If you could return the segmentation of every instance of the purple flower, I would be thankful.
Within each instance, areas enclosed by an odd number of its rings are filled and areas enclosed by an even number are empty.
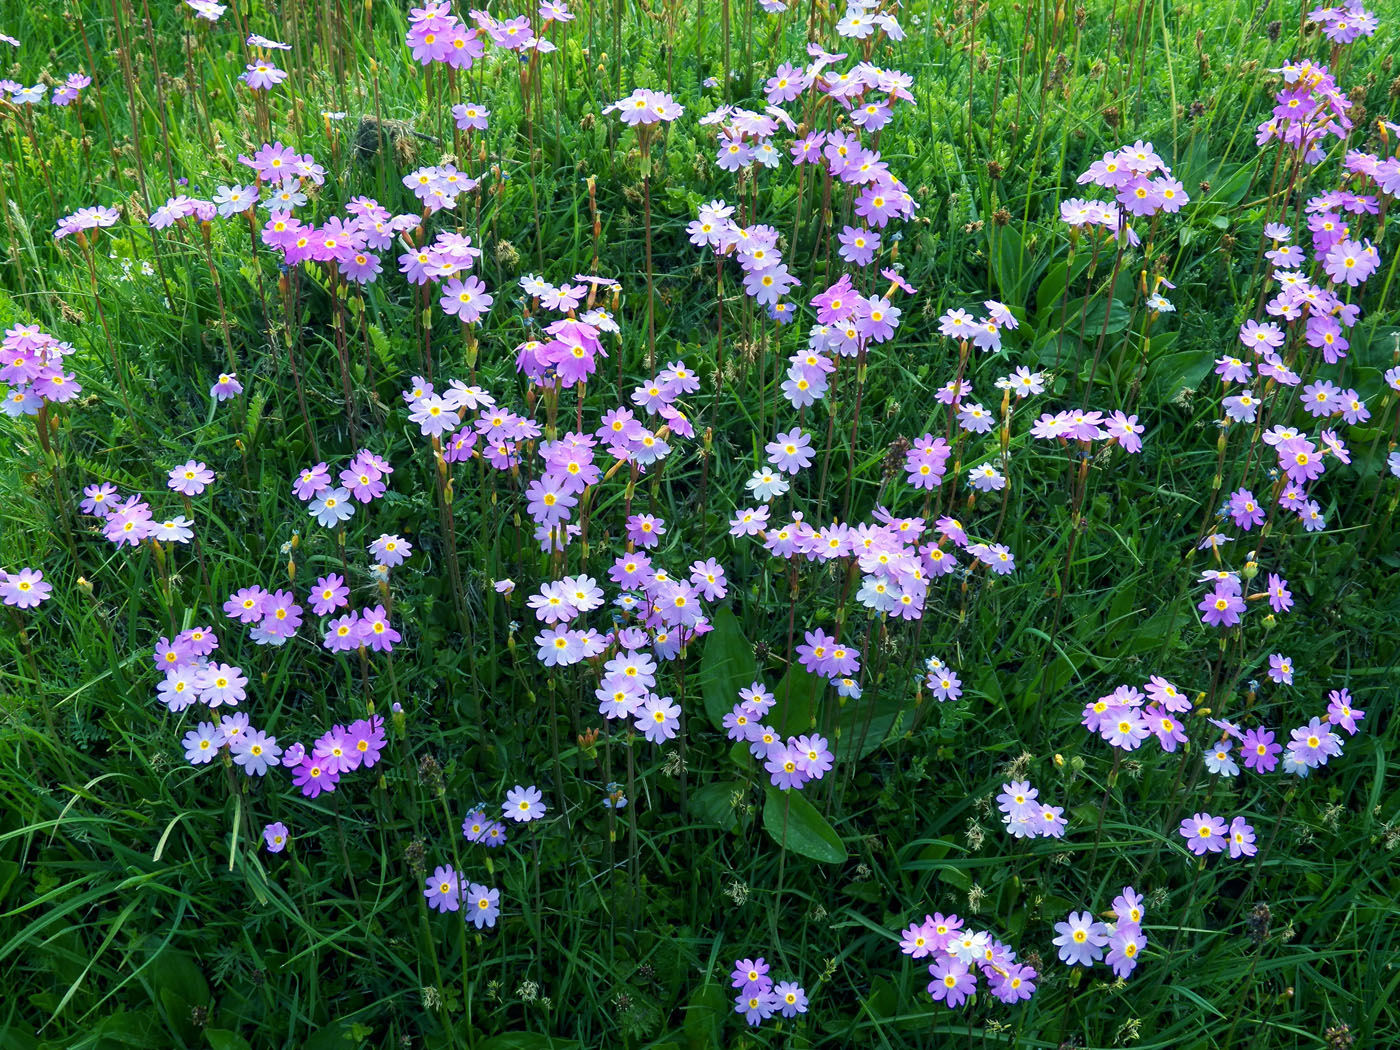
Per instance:
[[[379,760],[387,741],[384,730],[384,722],[382,716],[376,714],[364,719],[357,720],[349,725],[343,735],[348,745],[346,753],[355,766],[368,769],[374,766]]]
[[[547,806],[542,800],[542,793],[535,785],[527,788],[519,784],[507,792],[506,800],[502,805],[503,813],[511,819],[519,823],[531,822],[544,816],[547,811]]]
[[[1365,711],[1354,707],[1348,688],[1329,692],[1329,705],[1327,711],[1329,724],[1340,726],[1346,730],[1349,735],[1355,735],[1358,730],[1356,723],[1365,717]]]
[[[466,899],[467,905],[466,920],[472,922],[478,929],[494,927],[500,912],[499,904],[500,890],[493,888],[489,888],[481,884],[469,883]]]
[[[976,986],[976,978],[970,971],[967,965],[955,958],[944,958],[929,966],[929,973],[933,978],[926,988],[935,1002],[943,1002],[949,1008],[957,1008],[971,995]]]
[[[816,734],[798,736],[789,743],[789,749],[797,756],[799,769],[811,779],[820,779],[832,768],[835,756],[829,747],[826,739]]]
[[[309,501],[332,486],[327,464],[322,462],[302,471],[298,478],[293,484],[293,491],[297,498],[305,501]]]
[[[202,462],[190,460],[184,464],[171,470],[168,476],[168,487],[174,491],[186,496],[196,496],[202,494],[207,486],[214,481],[215,474]]]
[[[455,105],[451,109],[458,129],[463,131],[487,129],[490,111],[481,105],[471,103]]]
[[[401,641],[401,635],[389,623],[386,611],[383,605],[377,605],[372,608],[363,610],[361,614],[361,633],[364,640],[375,652],[392,652],[394,645]]]
[[[779,1011],[783,1017],[790,1018],[807,1012],[808,1000],[804,989],[794,981],[779,982],[772,990],[772,995],[776,1000]]]
[[[50,597],[52,586],[43,580],[42,571],[30,568],[22,568],[16,573],[4,573],[4,579],[0,583],[0,597],[5,605],[14,606],[20,609],[26,609],[36,607]]]
[[[287,72],[264,60],[247,64],[244,73],[240,74],[238,78],[254,90],[268,90],[283,82],[288,76]]]
[[[280,590],[266,596],[263,602],[263,613],[260,623],[261,628],[273,637],[284,638],[291,638],[300,626],[303,620],[301,607],[295,603],[294,595],[291,591]]]
[[[786,474],[794,475],[812,465],[814,454],[810,436],[797,427],[790,431],[777,434],[776,439],[765,446],[769,463]]]
[[[988,981],[990,990],[999,1001],[1010,1004],[1029,999],[1034,993],[1036,988],[1035,981],[1038,975],[1034,968],[1016,962],[1004,967],[1004,972],[994,970]]]
[[[735,963],[731,975],[731,987],[740,989],[746,993],[756,990],[768,990],[774,985],[769,975],[769,966],[763,957],[738,959]]]
[[[1058,957],[1067,965],[1091,966],[1103,957],[1103,948],[1108,942],[1106,927],[1095,919],[1090,911],[1070,912],[1067,921],[1054,924],[1058,935],[1052,942],[1058,947]]]
[[[645,549],[654,548],[659,542],[659,537],[667,532],[664,520],[649,514],[633,514],[626,519],[626,535],[631,542]]]
[[[790,745],[774,745],[768,753],[765,768],[770,774],[773,786],[785,791],[802,787],[809,778],[799,764],[804,756]]]
[[[1208,852],[1215,853],[1222,851],[1226,842],[1226,825],[1224,820],[1204,812],[1199,812],[1181,821],[1179,832],[1186,841],[1188,849],[1197,856],[1202,856]]]
[[[855,266],[866,267],[873,261],[875,253],[880,249],[881,234],[860,227],[846,226],[839,235],[841,258]]]
[[[235,706],[246,697],[245,687],[249,681],[236,666],[220,663],[211,663],[205,669],[197,681],[199,692],[199,701],[212,708],[224,705]]]
[[[289,832],[285,824],[281,822],[267,824],[263,830],[263,836],[267,851],[274,854],[282,852],[285,848],[289,837]]]
[[[1104,960],[1119,978],[1127,978],[1137,966],[1137,956],[1146,943],[1146,938],[1138,924],[1127,922],[1122,922],[1108,940],[1109,951]]]
[[[368,546],[368,551],[373,557],[377,564],[391,568],[402,564],[412,552],[413,548],[411,544],[396,535],[382,534]]]
[[[1272,772],[1278,763],[1278,756],[1283,750],[1282,746],[1275,742],[1275,735],[1272,731],[1262,728],[1252,728],[1244,733],[1241,748],[1242,755],[1245,767],[1261,774]]]
[[[681,710],[670,698],[652,695],[647,697],[636,717],[635,726],[644,736],[650,742],[659,744],[676,736]]]
[[[955,701],[961,697],[961,681],[955,672],[950,668],[943,666],[938,669],[928,673],[926,684],[936,698],[940,701]]]
[[[355,508],[349,489],[339,487],[326,489],[309,502],[308,510],[321,526],[328,528],[339,525],[353,515]]]
[[[283,752],[282,748],[278,746],[276,738],[257,730],[250,730],[239,734],[237,739],[231,743],[230,749],[235,763],[241,767],[249,776],[264,776],[270,765],[275,767]]]
[[[464,281],[454,278],[445,285],[440,300],[440,306],[447,315],[457,317],[463,324],[475,324],[490,309],[494,300],[492,295],[487,292],[485,284],[476,276],[470,276]]]
[[[224,733],[213,722],[200,722],[196,728],[186,733],[182,741],[187,761],[193,764],[200,765],[209,763],[225,742]]]
[[[217,382],[210,387],[210,396],[221,402],[228,400],[244,391],[235,373],[220,373]]]
[[[1249,490],[1240,488],[1229,496],[1228,511],[1236,526],[1247,532],[1256,526],[1263,524],[1265,516],[1262,508]]]
[[[735,996],[735,1011],[743,1015],[748,1024],[755,1027],[768,1018],[778,1009],[779,1004],[776,996],[771,989],[755,989]]]
[[[323,647],[332,652],[343,652],[358,649],[364,640],[361,622],[358,616],[353,612],[331,620],[327,625],[323,639]]]
[[[1342,754],[1341,738],[1331,731],[1330,725],[1315,717],[1307,725],[1291,730],[1291,738],[1288,748],[1289,756],[1297,763],[1309,769],[1326,764],[1329,758]]]
[[[323,616],[346,606],[349,592],[343,577],[338,574],[331,574],[317,579],[308,597],[315,615]]]
[[[442,913],[459,911],[460,906],[458,873],[450,866],[438,866],[427,880],[424,895],[430,907]]]
[[[1247,857],[1254,856],[1257,852],[1254,829],[1245,820],[1242,816],[1234,816],[1229,828],[1229,855],[1231,859],[1237,859],[1242,856]]]
[[[1205,596],[1198,605],[1198,609],[1203,613],[1203,620],[1209,626],[1227,627],[1234,626],[1240,622],[1239,614],[1245,610],[1245,603],[1236,590],[1217,584],[1216,588]]]
[[[1276,683],[1289,685],[1293,684],[1293,665],[1291,659],[1280,653],[1270,654],[1269,661],[1268,677]]]

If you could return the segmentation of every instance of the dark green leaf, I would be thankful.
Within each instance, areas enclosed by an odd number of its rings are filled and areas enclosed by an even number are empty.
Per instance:
[[[794,853],[824,863],[840,863],[846,860],[848,853],[840,838],[828,822],[798,790],[784,792],[770,785],[765,788],[766,795],[763,816],[764,827],[774,840]]]

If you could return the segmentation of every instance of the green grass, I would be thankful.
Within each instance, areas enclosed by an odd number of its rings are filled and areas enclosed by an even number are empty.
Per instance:
[[[1394,477],[1384,473],[1398,409],[1380,377],[1400,353],[1393,237],[1378,237],[1384,267],[1364,288],[1345,379],[1366,397],[1374,418],[1344,431],[1355,462],[1329,469],[1316,491],[1329,527],[1314,536],[1281,519],[1267,540],[1238,539],[1223,555],[1236,568],[1253,542],[1299,600],[1291,614],[1223,634],[1199,625],[1196,543],[1233,487],[1270,485],[1242,436],[1217,453],[1220,390],[1210,370],[1261,301],[1260,229],[1279,215],[1270,195],[1274,156],[1253,143],[1286,59],[1330,53],[1283,3],[1088,4],[1083,16],[1045,4],[908,4],[902,44],[882,44],[871,60],[913,74],[916,106],[898,108],[878,147],[920,204],[916,219],[885,231],[911,284],[898,337],[871,350],[852,451],[853,371],[799,418],[831,462],[825,487],[810,474],[773,511],[861,521],[880,500],[901,515],[924,513],[923,498],[882,470],[892,444],[946,426],[934,394],[957,370],[957,347],[936,332],[939,314],[999,297],[1022,319],[1000,356],[973,354],[968,377],[991,409],[994,379],[1020,364],[1052,372],[1048,392],[1015,416],[1010,494],[955,508],[969,528],[1014,550],[1017,573],[945,578],[920,622],[877,621],[843,600],[844,574],[804,562],[788,568],[725,530],[766,440],[795,422],[773,367],[804,344],[807,320],[777,329],[747,304],[727,263],[721,395],[714,264],[683,233],[700,202],[738,197],[699,118],[727,94],[701,82],[733,70],[728,97],[753,106],[775,65],[802,57],[808,10],[767,17],[751,3],[586,4],[541,67],[528,137],[517,64],[496,49],[453,86],[418,69],[402,46],[407,14],[394,4],[243,3],[212,28],[168,4],[112,4],[10,5],[0,29],[21,39],[0,76],[94,74],[80,109],[0,113],[0,325],[29,321],[72,343],[83,397],[55,413],[49,456],[29,419],[0,419],[0,566],[42,568],[55,596],[0,633],[0,1047],[478,1047],[1323,1047],[1342,1024],[1363,1048],[1396,1031],[1395,820],[1392,706],[1400,660]],[[514,281],[594,272],[622,281],[622,331],[586,400],[586,427],[647,374],[644,188],[650,191],[657,363],[684,358],[705,380],[688,407],[700,433],[630,494],[622,474],[593,493],[588,540],[554,562],[531,546],[520,482],[473,464],[456,467],[452,550],[435,493],[435,466],[399,395],[423,366],[420,306],[386,252],[384,276],[347,313],[348,418],[331,292],[315,270],[284,277],[239,221],[152,236],[143,217],[174,191],[206,196],[247,172],[235,159],[262,142],[235,20],[295,47],[278,61],[293,77],[267,98],[272,137],[314,155],[329,171],[313,213],[322,220],[358,193],[412,211],[402,174],[454,151],[449,105],[481,101],[492,122],[458,164],[483,184],[458,212],[497,304],[481,329],[477,380],[524,413],[513,348],[530,335]],[[527,594],[567,571],[606,577],[628,502],[672,525],[655,557],[675,572],[713,555],[732,581],[715,630],[667,669],[662,685],[686,710],[685,752],[602,736],[586,666],[551,675],[536,663]],[[330,656],[309,630],[281,650],[253,646],[220,606],[241,585],[304,588],[343,558],[289,490],[314,444],[335,469],[363,446],[395,464],[389,495],[350,520],[345,544],[356,606],[379,602],[361,551],[381,531],[403,534],[417,550],[392,577],[394,621],[405,636],[392,661]],[[197,719],[161,708],[150,653],[159,635],[210,622],[250,681],[244,711],[285,743],[399,702],[383,764],[308,802],[281,776],[255,780],[185,763],[178,741]],[[1077,725],[1083,703],[1155,673],[1171,678],[1221,717],[1286,729],[1322,712],[1327,691],[1347,686],[1368,717],[1343,756],[1306,779],[1204,773],[1205,717],[1190,717],[1193,747],[1169,756],[1150,747],[1121,760]],[[1121,264],[1070,245],[1057,208],[1093,159],[1134,139],[1152,139],[1194,199]],[[1010,1008],[985,995],[956,1012],[929,1001],[925,967],[899,954],[899,930],[933,910],[957,912],[1042,963],[1037,996]],[[837,769],[787,806],[712,724],[755,673],[781,694],[784,731],[839,727]],[[199,548],[115,550],[76,508],[82,485],[104,480],[179,514],[164,472],[191,457],[208,461],[219,481],[194,503]],[[753,217],[781,231],[805,302],[843,269],[832,243],[851,206],[838,191],[823,223],[814,179],[785,166],[759,177]],[[1052,926],[1073,908],[1103,912],[1127,883],[1147,893],[1149,948],[1126,983],[1056,962]],[[1130,402],[1146,427],[1143,454],[1095,456],[1083,480],[1071,450],[1027,436],[1030,419],[1086,400],[1104,411]],[[1341,86],[1365,113],[1348,145],[1379,151],[1376,118],[1397,119],[1393,23],[1334,64]],[[727,993],[732,960],[761,954],[812,997],[806,1018],[746,1031]],[[803,630],[840,623],[866,659],[865,697],[844,703],[787,667]],[[552,813],[489,857],[458,837],[468,806],[532,782],[543,788]],[[442,863],[502,889],[502,922],[481,935],[422,907],[423,871]],[[1249,817],[1262,846],[1256,861],[1193,863],[1174,827],[1194,810]],[[634,136],[601,109],[636,86],[670,88],[687,111],[653,150],[648,188]],[[993,797],[1014,770],[1070,818],[1065,840],[1015,842],[999,826]],[[89,203],[120,207],[124,218],[97,242],[95,289],[77,244],[51,239],[57,218]],[[403,121],[430,137],[357,159],[356,131],[364,118]],[[468,375],[462,331],[433,307],[432,354],[439,378]],[[917,683],[929,654],[959,670],[966,698],[940,706]],[[1146,324],[1140,273],[1171,280],[1176,312]],[[248,394],[213,410],[206,391],[232,352]],[[1264,675],[1270,652],[1292,655],[1298,685],[1275,688]],[[272,819],[291,826],[292,850],[269,856],[257,834]],[[962,470],[1000,456],[993,436],[962,455]],[[1301,193],[1335,184],[1339,145]],[[609,814],[606,785],[630,780],[628,809]],[[133,413],[123,410],[112,357],[126,368]],[[308,429],[290,373],[290,344],[304,383]],[[507,576],[520,585],[509,605],[491,587]]]

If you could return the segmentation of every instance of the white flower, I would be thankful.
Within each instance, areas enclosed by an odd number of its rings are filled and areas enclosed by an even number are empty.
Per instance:
[[[765,501],[784,494],[789,490],[789,483],[785,478],[770,469],[757,470],[750,479],[746,482],[746,486],[753,494],[757,498]]]

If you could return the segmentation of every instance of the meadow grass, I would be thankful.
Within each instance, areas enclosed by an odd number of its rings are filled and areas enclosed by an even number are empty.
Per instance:
[[[31,323],[70,343],[82,396],[41,415],[0,418],[3,569],[41,568],[54,593],[37,609],[7,609],[0,658],[0,1048],[654,1047],[1382,1047],[1395,1038],[1396,811],[1391,710],[1400,660],[1395,477],[1387,467],[1400,415],[1382,374],[1400,362],[1394,237],[1368,216],[1382,267],[1347,299],[1362,306],[1346,361],[1319,372],[1361,392],[1372,418],[1339,429],[1352,453],[1309,490],[1328,522],[1316,534],[1271,505],[1269,530],[1243,533],[1217,514],[1232,489],[1273,490],[1266,454],[1248,425],[1222,430],[1218,357],[1243,353],[1236,332],[1269,300],[1263,224],[1289,220],[1305,244],[1303,201],[1336,185],[1345,149],[1395,153],[1395,25],[1337,49],[1290,3],[911,3],[896,11],[905,40],[842,41],[825,2],[770,15],[752,0],[581,3],[532,60],[493,46],[470,70],[424,69],[408,53],[406,4],[246,0],[209,23],[178,4],[113,0],[6,7],[0,73],[24,85],[81,71],[93,78],[72,107],[0,105],[0,328]],[[427,225],[470,234],[495,305],[480,326],[459,325],[399,273],[391,247],[380,280],[356,290],[313,263],[283,267],[241,216],[153,231],[146,218],[169,197],[252,180],[237,158],[275,139],[316,158],[326,175],[303,214],[322,222],[360,194],[415,214],[404,174],[449,159],[480,185]],[[677,575],[713,556],[730,585],[657,686],[683,710],[679,736],[658,747],[596,713],[597,666],[541,667],[527,596],[569,572],[607,581],[630,512],[657,514],[670,528],[652,557]],[[579,510],[588,531],[559,554],[540,551],[522,493],[540,465],[441,464],[400,396],[421,375],[474,382],[554,436],[584,429],[673,360],[702,379],[684,404],[697,429],[657,468],[600,480]],[[837,252],[855,197],[809,169],[720,171],[709,113],[725,101],[762,110],[764,82],[812,40],[914,77],[877,146],[919,210],[886,228],[879,265],[847,266]],[[908,517],[948,514],[1015,553],[1012,575],[974,566],[933,582],[920,620],[878,616],[853,602],[860,574],[845,562],[781,561],[728,527],[774,434],[800,424],[813,438],[817,462],[772,504],[774,521],[867,521],[877,503]],[[384,759],[309,800],[281,769],[249,778],[227,759],[192,767],[180,740],[203,716],[157,703],[156,640],[208,624],[249,680],[241,710],[285,745],[377,711],[386,721]],[[1094,160],[1135,140],[1151,140],[1193,200],[1130,250],[1069,234],[1058,209]],[[779,394],[786,358],[807,345],[811,298],[850,270],[862,295],[883,293],[889,264],[913,287],[894,337],[843,363],[828,397],[798,411]],[[593,273],[621,283],[598,294],[622,324],[586,391],[533,387],[516,372],[516,347],[548,321],[516,282],[532,272],[555,284]],[[305,590],[326,573],[344,572],[358,606],[385,605],[403,638],[393,652],[324,652],[314,618],[284,647],[256,646],[222,606],[242,586]],[[955,1011],[929,999],[927,962],[900,954],[901,931],[938,910],[990,931],[1039,971],[1035,997],[1008,1007],[985,992]],[[1213,776],[1202,762],[1220,736],[1209,716],[1287,734],[1345,687],[1367,717],[1342,754],[1308,775]],[[961,374],[1001,422],[993,381],[1019,365],[1045,373],[1046,394],[1021,405],[1006,444],[957,440],[957,466],[928,497],[903,483],[909,441],[954,430],[937,390]],[[1255,140],[1289,60],[1324,62],[1353,104],[1354,130],[1314,170]],[[780,327],[745,295],[739,270],[686,239],[698,207],[719,197],[779,232],[800,320]],[[1085,703],[1162,674],[1194,702],[1187,747],[1119,752],[1079,725]],[[834,770],[788,794],[718,724],[752,680],[775,691],[780,735],[821,731],[834,746]],[[1053,926],[1073,910],[1103,915],[1127,885],[1145,894],[1147,947],[1127,980],[1057,962]],[[362,447],[394,464],[387,492],[335,531],[315,524],[291,483],[319,459],[336,472]],[[114,546],[79,508],[84,486],[105,482],[194,521],[195,543]],[[1297,606],[1275,618],[1256,600],[1237,629],[1201,624],[1202,569],[1286,575]],[[755,955],[807,990],[809,1012],[749,1029],[734,1011],[731,964]],[[1143,452],[1030,438],[1039,412],[1083,407],[1136,413]],[[424,878],[442,864],[501,892],[501,919],[482,931],[425,904]],[[550,810],[491,852],[461,838],[468,811],[537,783]],[[1247,816],[1259,838],[1253,859],[1194,858],[1176,828],[1196,811]],[[993,797],[1018,777],[1065,811],[1065,838],[1014,839],[1003,828]],[[818,626],[860,650],[862,696],[849,698],[802,668],[795,647]],[[998,355],[967,350],[939,333],[940,317],[992,297],[1017,316]],[[639,87],[669,92],[686,112],[645,141],[604,108]],[[241,84],[251,31],[292,45],[269,54],[291,76],[267,93]],[[53,236],[60,218],[92,204],[122,213],[94,239]],[[185,502],[166,488],[166,471],[193,458],[217,473],[210,490]],[[408,538],[414,554],[380,580],[363,551],[380,532]],[[940,704],[924,678],[931,654],[961,675],[962,699]],[[968,470],[1008,467],[1009,487],[969,499]],[[450,107],[469,101],[492,111],[486,131],[459,132]],[[288,850],[268,853],[261,828],[279,820],[291,830]],[[245,392],[220,404],[208,387],[232,368]],[[1294,686],[1267,677],[1271,653],[1292,658]],[[1284,394],[1272,422],[1313,424]],[[1160,275],[1173,313],[1147,307]]]

